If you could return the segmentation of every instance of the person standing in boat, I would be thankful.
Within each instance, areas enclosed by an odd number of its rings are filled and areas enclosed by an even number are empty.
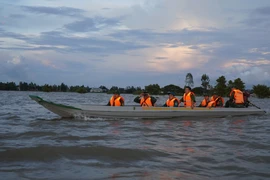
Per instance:
[[[204,98],[200,104],[199,107],[207,107],[208,103],[210,102],[209,95],[208,94],[204,94]]]
[[[112,97],[111,97],[107,105],[108,106],[124,106],[124,99],[121,95],[120,97],[120,93],[121,92],[118,91],[114,92],[114,93]]]
[[[157,102],[156,97],[155,99],[152,95],[151,97],[147,91],[144,91],[144,92],[139,95],[141,96],[137,96],[134,100],[134,102],[139,103],[140,103],[141,106],[149,106],[147,107],[155,106],[156,100]]]
[[[224,99],[220,96],[218,96],[216,92],[214,92],[212,97],[210,98],[210,102],[209,102],[207,107],[210,107],[208,108],[213,107],[223,107],[224,103]]]
[[[229,100],[226,102],[225,107],[228,107],[241,108],[245,107],[244,102],[244,96],[242,91],[238,89],[233,86],[232,85],[231,90],[229,97]]]
[[[168,93],[169,97],[166,102],[163,106],[166,107],[178,107],[179,105],[179,99],[175,97],[175,93],[173,92],[168,92],[167,95]]]
[[[180,100],[179,107],[180,105],[180,103],[183,102],[185,107],[189,107],[193,109],[195,106],[196,100],[195,98],[195,94],[191,91],[191,87],[187,86],[185,88],[185,92],[183,96]]]

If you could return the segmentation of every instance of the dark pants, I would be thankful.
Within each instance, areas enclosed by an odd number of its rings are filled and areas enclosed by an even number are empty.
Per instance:
[[[246,107],[245,104],[237,104],[229,100],[225,103],[225,107],[227,108],[229,107],[236,108],[245,108]]]

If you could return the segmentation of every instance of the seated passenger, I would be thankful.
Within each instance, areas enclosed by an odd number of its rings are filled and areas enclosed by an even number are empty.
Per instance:
[[[152,95],[151,97],[147,91],[144,91],[144,92],[139,95],[141,96],[137,96],[134,100],[134,102],[139,103],[140,103],[141,106],[149,106],[147,107],[155,106],[156,100],[157,102],[156,97],[155,99]]]
[[[195,106],[196,101],[195,98],[195,94],[192,92],[190,87],[188,86],[185,87],[185,92],[183,96],[180,100],[179,105],[180,107],[180,103],[183,102],[184,102],[184,106],[187,107],[189,107],[194,108]]]
[[[111,97],[107,105],[108,106],[124,106],[124,99],[121,95],[120,97],[120,93],[121,92],[118,91],[114,92],[114,93],[112,97]]]
[[[250,103],[248,99],[250,97],[250,93],[247,91],[243,91],[244,102],[244,106],[247,107],[248,107]]]
[[[236,88],[232,86],[229,98],[230,99],[226,102],[225,107],[228,107],[241,108],[245,107],[244,103],[244,99],[243,92],[238,89],[236,89]]]
[[[209,95],[208,94],[204,94],[204,98],[200,104],[199,107],[207,107],[208,103],[210,102],[209,97]]]
[[[168,92],[167,95],[168,93],[169,97],[166,102],[163,106],[166,107],[178,107],[179,103],[179,100],[175,97],[175,93],[173,92]]]
[[[218,96],[216,92],[214,92],[212,97],[210,98],[210,102],[209,102],[207,107],[223,107],[224,103],[224,99],[220,96]]]

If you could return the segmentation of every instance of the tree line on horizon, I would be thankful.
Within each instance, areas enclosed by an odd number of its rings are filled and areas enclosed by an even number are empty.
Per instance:
[[[193,77],[191,73],[187,73],[185,81],[185,86],[190,86],[193,92],[197,95],[209,94],[210,95],[215,92],[219,95],[224,97],[229,95],[230,91],[230,87],[234,86],[235,87],[241,90],[245,90],[245,83],[239,78],[234,79],[236,80],[231,80],[227,81],[224,75],[216,79],[215,86],[210,85],[210,77],[206,74],[201,75],[201,86],[194,87]],[[84,93],[91,92],[91,88],[88,86],[69,86],[63,83],[59,85],[52,85],[46,84],[41,86],[36,84],[32,82],[31,83],[21,82],[18,85],[14,82],[10,82],[4,83],[0,82],[0,90],[23,91],[32,91],[55,92],[73,92]],[[184,91],[184,87],[182,88],[179,86],[172,84],[161,87],[157,84],[151,84],[144,87],[144,89],[140,87],[128,86],[124,88],[113,86],[110,89],[102,85],[98,88],[104,93],[112,93],[116,91],[121,93],[134,94],[138,94],[144,91],[148,91],[151,95],[167,94],[167,92],[172,91],[179,95],[183,95]],[[259,84],[254,86],[249,90],[249,93],[254,93],[259,98],[263,98],[270,97],[270,87],[265,85]]]

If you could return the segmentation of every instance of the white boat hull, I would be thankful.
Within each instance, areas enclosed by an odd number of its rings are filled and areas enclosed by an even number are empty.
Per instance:
[[[114,118],[159,118],[157,119],[166,118],[190,118],[205,117],[203,118],[234,116],[262,115],[266,113],[263,110],[254,108],[210,108],[212,109],[207,108],[195,107],[194,109],[181,107],[152,107],[130,106],[115,107],[109,106],[83,106],[79,108],[64,105],[46,101],[41,98],[37,96],[30,96],[30,98],[34,100],[41,105],[50,111],[64,118],[89,117]]]

